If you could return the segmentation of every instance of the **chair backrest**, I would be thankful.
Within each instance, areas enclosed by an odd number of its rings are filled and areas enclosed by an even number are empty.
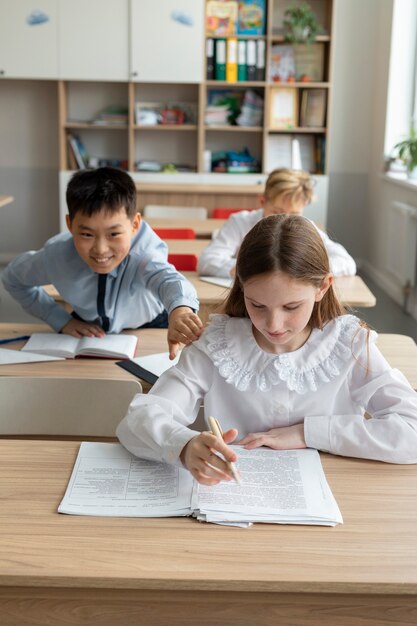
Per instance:
[[[228,219],[229,216],[233,213],[239,212],[245,210],[251,210],[253,209],[231,208],[214,208],[211,217],[214,219]]]
[[[0,377],[0,435],[12,435],[89,436],[113,437],[117,426],[126,413],[129,405],[134,396],[143,389],[137,380],[99,379],[47,378],[7,377]]]
[[[168,262],[172,264],[179,271],[197,271],[198,257],[194,254],[177,254],[173,253],[168,255]]]
[[[185,207],[165,205],[147,205],[144,207],[143,216],[146,218],[171,218],[173,219],[178,218],[183,219],[185,218],[203,220],[207,219],[208,215],[207,209],[203,207]]]
[[[194,230],[190,228],[153,228],[154,232],[162,239],[196,239],[196,234]]]

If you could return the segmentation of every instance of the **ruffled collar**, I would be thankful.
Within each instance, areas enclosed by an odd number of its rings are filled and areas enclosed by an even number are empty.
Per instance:
[[[353,343],[357,336],[360,322],[358,318],[352,315],[341,316],[325,325],[323,330],[313,329],[306,343],[296,351],[278,355],[265,352],[258,345],[253,335],[251,321],[246,318],[232,318],[226,315],[210,315],[210,323],[197,345],[201,344],[222,377],[240,391],[267,391],[283,380],[289,389],[299,394],[317,390],[321,385],[330,381],[339,375],[342,367],[352,356]]]

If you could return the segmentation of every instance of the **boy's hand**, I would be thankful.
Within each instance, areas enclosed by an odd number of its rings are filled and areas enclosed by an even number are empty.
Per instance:
[[[184,306],[175,308],[170,314],[169,319],[168,334],[169,356],[170,360],[174,359],[181,344],[187,345],[191,343],[199,337],[203,329],[203,324],[198,315],[193,312],[191,308]]]
[[[227,461],[236,462],[237,456],[226,444],[234,441],[238,433],[237,429],[230,429],[223,434],[223,441],[210,432],[203,432],[189,441],[183,449],[180,455],[182,463],[199,483],[207,485],[215,485],[224,480],[232,480],[233,478],[224,460],[214,453],[219,451]]]
[[[88,323],[80,320],[72,319],[61,329],[61,333],[70,335],[77,338],[85,337],[104,337],[106,334],[104,330],[99,326],[92,323]]]
[[[307,448],[304,436],[304,424],[302,423],[291,426],[272,429],[266,432],[250,433],[237,443],[243,446],[247,449],[252,449],[264,446],[277,450],[298,449]]]

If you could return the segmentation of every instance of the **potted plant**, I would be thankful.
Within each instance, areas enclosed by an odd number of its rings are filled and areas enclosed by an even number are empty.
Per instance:
[[[312,10],[309,4],[303,3],[300,5],[295,5],[288,7],[284,14],[284,18],[283,22],[285,29],[285,41],[292,43],[314,43],[316,36],[322,29],[322,28],[318,22],[316,15]]]
[[[394,147],[396,151],[397,149],[398,157],[406,164],[408,177],[412,179],[417,179],[417,132],[415,128],[411,128],[409,137],[397,143]]]

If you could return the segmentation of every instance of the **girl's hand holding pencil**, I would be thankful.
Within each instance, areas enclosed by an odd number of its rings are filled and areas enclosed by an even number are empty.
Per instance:
[[[236,480],[237,472],[234,476],[230,464],[236,462],[237,456],[226,444],[231,443],[236,439],[238,432],[236,429],[230,429],[224,433],[220,437],[212,432],[203,432],[189,441],[183,449],[180,456],[182,463],[199,483],[212,486],[217,484],[224,480]]]

